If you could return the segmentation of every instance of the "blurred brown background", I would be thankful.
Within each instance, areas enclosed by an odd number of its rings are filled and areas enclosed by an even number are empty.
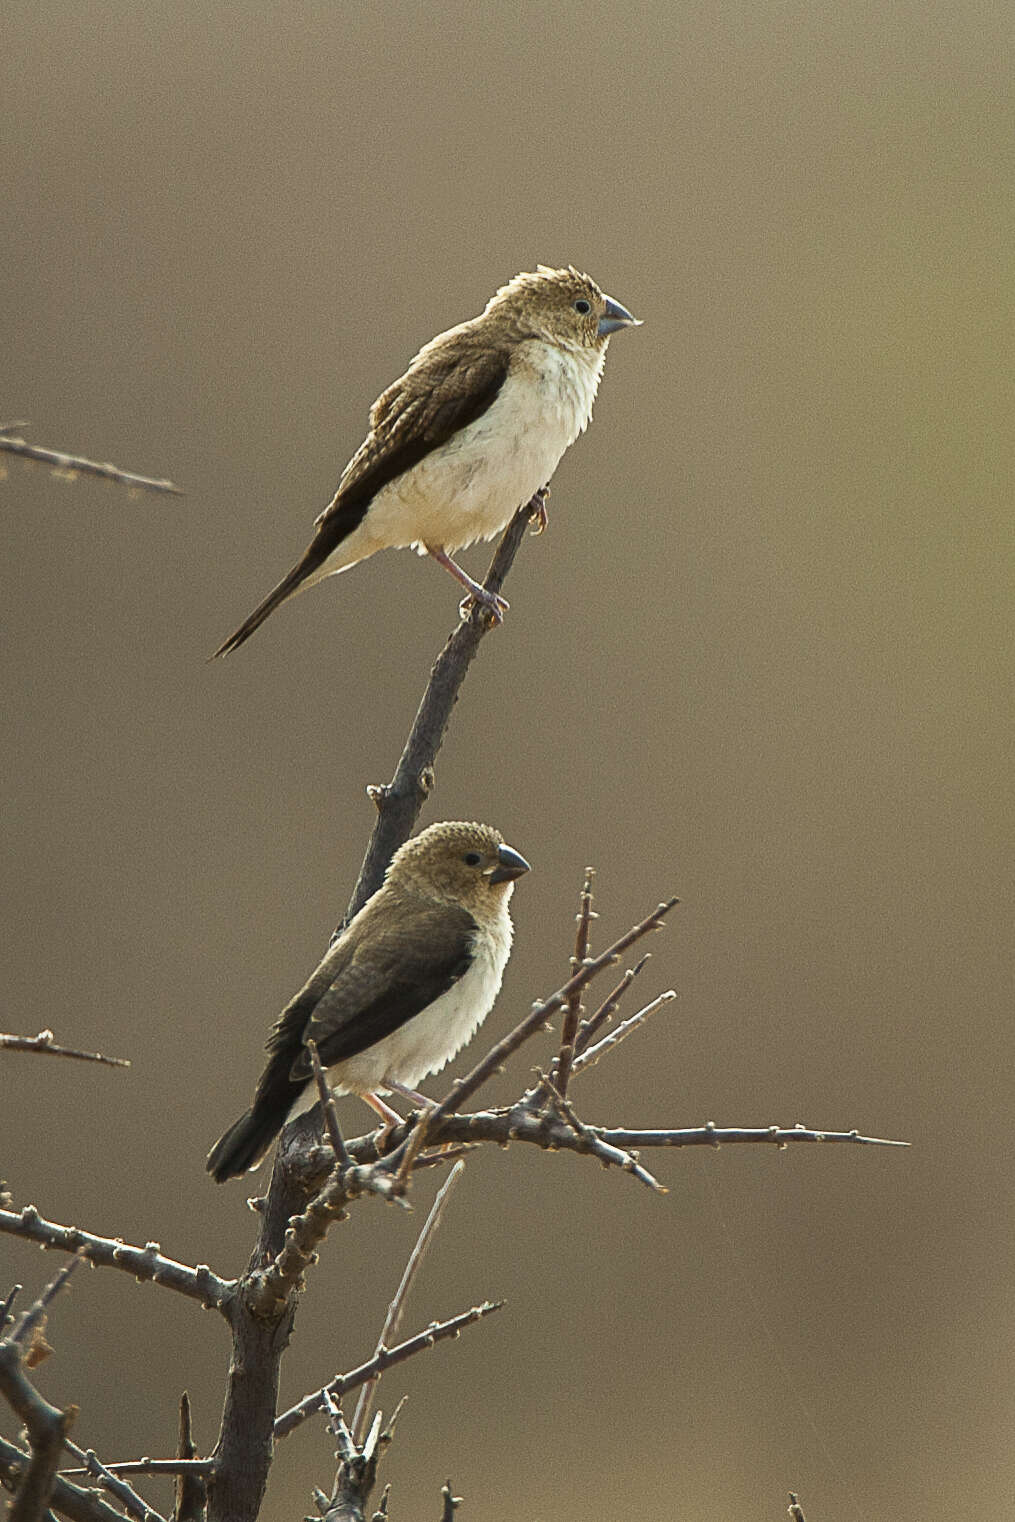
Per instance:
[[[526,544],[509,585],[510,621],[485,644],[456,716],[427,815],[495,821],[537,868],[516,894],[517,950],[488,1030],[497,1035],[563,978],[582,866],[599,867],[600,945],[673,890],[683,899],[641,989],[678,988],[680,1000],[575,1093],[586,1119],[628,1124],[805,1123],[912,1139],[911,1153],[814,1148],[655,1155],[667,1199],[573,1158],[491,1152],[471,1161],[408,1311],[406,1330],[490,1296],[510,1301],[500,1316],[383,1381],[381,1406],[411,1395],[387,1468],[394,1518],[428,1519],[450,1474],[469,1521],[630,1516],[772,1522],[797,1488],[809,1520],[1005,1515],[1015,1490],[1011,1262],[1011,282],[1013,138],[1008,5],[672,4],[509,6],[14,4],[2,51],[5,418],[30,418],[33,440],[178,480],[186,498],[153,498],[11,462],[3,485],[7,844],[4,1026],[130,1055],[129,1075],[24,1056],[3,1059],[3,1170],[19,1204],[235,1273],[253,1237],[242,1184],[217,1190],[202,1171],[207,1146],[248,1099],[268,1024],[317,960],[353,882],[373,813],[363,787],[389,777],[432,659],[454,621],[456,593],[439,569],[391,552],[300,598],[226,664],[205,658],[301,551],[380,390],[430,335],[480,309],[497,284],[539,261],[579,263],[646,322],[613,342],[595,422],[556,475],[548,535]],[[227,1352],[225,1328],[171,1295],[107,1272],[82,1276],[55,1315],[45,1390],[83,1404],[77,1437],[111,1459],[170,1450],[179,1389],[191,1389],[201,1443],[214,1440]],[[287,1401],[367,1355],[419,1219],[367,1204],[328,1242],[283,1373]],[[280,1447],[265,1515],[300,1516],[332,1474],[331,1440],[312,1422]],[[36,1290],[56,1263],[0,1237],[0,1289],[17,1277]],[[493,1090],[508,1098],[544,1053],[532,1049]]]

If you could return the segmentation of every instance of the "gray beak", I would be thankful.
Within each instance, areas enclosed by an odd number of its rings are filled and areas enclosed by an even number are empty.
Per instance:
[[[528,862],[517,852],[507,845],[501,845],[498,849],[497,855],[499,865],[490,871],[489,880],[493,885],[514,880],[530,870]]]
[[[605,313],[600,319],[598,325],[598,333],[600,337],[605,337],[622,328],[642,325],[640,320],[636,319],[626,308],[611,298],[605,297]]]

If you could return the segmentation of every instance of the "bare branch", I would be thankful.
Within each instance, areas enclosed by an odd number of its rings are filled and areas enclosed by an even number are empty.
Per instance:
[[[54,1033],[47,1029],[40,1032],[34,1037],[19,1036],[0,1032],[0,1050],[6,1050],[24,1052],[42,1052],[54,1055],[128,1069],[131,1065],[129,1060],[55,1044]]]
[[[626,972],[618,984],[593,1014],[581,1022],[575,1039],[575,1052],[578,1057],[586,1050],[595,1034],[613,1015],[631,984],[640,973],[651,958],[651,953],[646,952],[633,967]]]
[[[207,1505],[207,1489],[205,1477],[210,1470],[212,1460],[196,1460],[196,1447],[193,1440],[191,1411],[189,1395],[186,1390],[181,1393],[179,1410],[178,1459],[189,1466],[177,1472],[173,1522],[202,1522]]]
[[[99,1460],[93,1450],[83,1450],[68,1439],[64,1439],[67,1450],[84,1463],[86,1471],[117,1499],[128,1513],[139,1522],[165,1522],[160,1513],[151,1508],[126,1481],[115,1474]]]
[[[22,1284],[16,1282],[12,1287],[4,1301],[0,1305],[0,1336],[4,1333],[7,1326],[13,1319],[12,1310],[15,1299],[23,1288]]]
[[[30,1205],[18,1213],[0,1209],[0,1232],[38,1243],[44,1248],[79,1254],[95,1265],[116,1267],[131,1274],[140,1282],[152,1281],[198,1301],[207,1308],[225,1310],[235,1292],[236,1282],[221,1279],[205,1265],[189,1266],[163,1256],[159,1244],[152,1241],[142,1248],[45,1220],[34,1206]]]
[[[11,436],[9,428],[25,426],[19,423],[10,425],[7,431],[0,432],[0,452],[6,452],[48,464],[65,479],[73,480],[78,474],[90,474],[138,489],[183,496],[182,490],[167,479],[151,478],[122,470],[109,463],[100,463],[80,456],[72,455],[27,443],[23,438]]]
[[[341,1130],[333,1091],[329,1088],[320,1060],[316,1041],[312,1038],[306,1038],[305,1044],[309,1052],[314,1076],[330,1142],[334,1153],[337,1166],[341,1169],[349,1167],[351,1162]]]
[[[562,1098],[566,1096],[574,1055],[574,1045],[582,1010],[582,991],[579,987],[569,995],[566,1003],[559,1050],[551,1071],[558,1093]],[[575,950],[570,963],[572,977],[585,965],[588,955],[591,920],[595,917],[592,907],[592,889],[595,873],[593,867],[587,867],[578,912]]]
[[[216,1462],[213,1457],[201,1458],[197,1457],[185,1458],[153,1459],[148,1456],[134,1460],[109,1463],[103,1467],[111,1473],[120,1475],[131,1474],[172,1475],[205,1477],[214,1473]],[[60,1473],[66,1477],[90,1473],[86,1467],[60,1469]]]
[[[575,1074],[589,1070],[609,1051],[615,1048],[630,1034],[666,1003],[673,1001],[676,997],[675,990],[667,990],[660,994],[647,1005],[624,1021],[594,1045],[588,1048],[574,1060],[573,1070]]]
[[[434,786],[433,765],[445,735],[462,684],[483,637],[493,625],[490,613],[476,605],[450,636],[432,668],[430,677],[391,783],[368,789],[378,812],[359,877],[337,934],[379,887],[394,851],[410,836],[424,802]],[[546,494],[538,491],[531,501],[518,510],[501,539],[483,584],[488,591],[499,592],[513,563],[531,518],[538,513]]]
[[[448,1339],[457,1339],[464,1329],[503,1307],[504,1301],[484,1303],[443,1322],[435,1322],[419,1333],[393,1348],[379,1350],[368,1362],[342,1375],[338,1375],[324,1388],[310,1394],[277,1418],[274,1425],[275,1438],[284,1437],[309,1417],[325,1409],[325,1392],[338,1399],[393,1366]]]
[[[529,1015],[489,1051],[470,1073],[456,1083],[434,1113],[431,1122],[431,1140],[436,1141],[443,1121],[454,1112],[530,1037],[545,1024],[548,1017],[566,1004],[572,994],[577,993],[600,972],[617,961],[624,950],[651,931],[662,928],[665,915],[680,901],[674,897],[659,905],[653,912],[618,939],[597,958],[586,961],[583,967],[560,989],[547,1000],[536,1003]]]
[[[442,1522],[454,1522],[454,1514],[464,1498],[453,1495],[449,1480],[442,1488]]]
[[[616,1166],[629,1173],[651,1189],[664,1194],[669,1191],[642,1167],[635,1156],[604,1143],[596,1131],[579,1120],[571,1104],[559,1091],[547,1075],[541,1075],[541,1085],[550,1097],[553,1104],[574,1133],[587,1144],[587,1150],[606,1166]]]
[[[70,1518],[72,1522],[123,1522],[123,1512],[111,1505],[95,1490],[80,1487],[59,1475],[55,1479],[52,1492],[52,1505],[63,1516]],[[13,1444],[0,1436],[0,1471],[6,1483],[15,1484],[23,1480],[30,1467],[30,1458]]]
[[[790,1505],[788,1509],[788,1514],[791,1518],[793,1522],[805,1522],[804,1513],[798,1503],[798,1499],[796,1493],[790,1492]]]
[[[70,1278],[79,1265],[81,1258],[77,1255],[60,1269],[29,1309],[22,1313],[14,1330],[9,1335],[9,1341],[18,1345],[23,1352],[31,1333],[44,1322],[50,1305],[57,1296],[66,1286]]]
[[[449,1192],[464,1170],[464,1162],[458,1161],[440,1188],[407,1262],[395,1294],[390,1303],[375,1349],[375,1357],[384,1352],[389,1339],[397,1336],[408,1293],[431,1240],[440,1222]],[[361,1443],[369,1416],[381,1371],[363,1384],[357,1404],[352,1427],[354,1438]]]
[[[52,1405],[37,1391],[26,1373],[32,1334],[44,1323],[49,1305],[66,1285],[78,1263],[76,1259],[63,1267],[34,1303],[20,1318],[15,1330],[0,1339],[0,1389],[26,1428],[32,1455],[20,1479],[16,1496],[8,1513],[10,1522],[41,1522],[48,1512],[64,1443],[78,1411],[74,1405],[62,1410]]]

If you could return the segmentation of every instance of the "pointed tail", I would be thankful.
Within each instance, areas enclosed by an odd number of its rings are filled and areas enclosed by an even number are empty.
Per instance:
[[[297,563],[261,602],[240,626],[213,654],[212,659],[228,654],[244,643],[260,626],[279,605],[295,593],[320,567],[328,557],[333,546],[328,547],[314,540]]]
[[[268,1113],[255,1107],[244,1113],[223,1135],[209,1153],[206,1165],[216,1182],[221,1183],[230,1178],[240,1176],[258,1165],[285,1121],[285,1112]]]

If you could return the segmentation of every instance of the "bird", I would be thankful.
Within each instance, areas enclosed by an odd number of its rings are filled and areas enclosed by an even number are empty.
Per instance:
[[[493,826],[454,820],[429,826],[396,850],[382,884],[338,936],[315,971],[275,1022],[266,1044],[268,1058],[249,1109],[221,1136],[208,1155],[206,1167],[218,1183],[257,1167],[287,1120],[317,1102],[307,1039],[314,1039],[329,1082],[337,1093],[360,1095],[381,1116],[386,1130],[403,1118],[380,1098],[380,1092],[396,1092],[421,1105],[430,1104],[413,1088],[423,1077],[439,1070],[470,1040],[495,1003],[511,948],[513,929],[508,907],[515,881],[531,868]]]
[[[481,586],[451,558],[452,552],[500,533],[517,510],[547,485],[563,454],[589,424],[611,334],[642,323],[578,269],[543,266],[518,274],[496,292],[481,314],[443,332],[422,347],[402,375],[379,396],[370,410],[368,434],[345,468],[331,502],[316,519],[314,537],[298,561],[211,658],[237,650],[279,605],[299,590],[346,569],[384,548],[414,546],[450,572],[474,599],[500,623],[509,604]],[[547,519],[540,499],[534,512],[542,529]]]

